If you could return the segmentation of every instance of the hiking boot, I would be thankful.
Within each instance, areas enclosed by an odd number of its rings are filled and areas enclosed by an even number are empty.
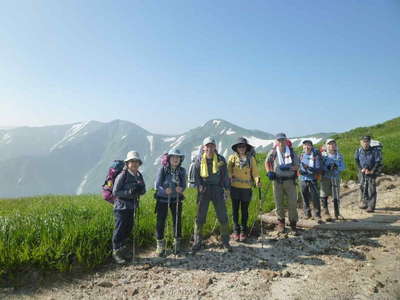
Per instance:
[[[224,235],[223,237],[222,235],[222,245],[225,252],[232,252],[232,248],[229,243],[229,237],[228,235]]]
[[[316,216],[315,219],[318,224],[322,224],[323,222],[322,218],[320,217],[322,216]]]
[[[194,252],[199,251],[201,248],[201,236],[197,234],[195,234],[194,237],[194,241],[191,249],[193,253]]]
[[[245,242],[246,241],[248,236],[247,235],[246,233],[242,232],[239,237],[240,242]]]
[[[240,240],[240,235],[237,233],[233,233],[231,236],[232,239],[237,242]]]
[[[157,240],[156,256],[157,255],[159,257],[163,257],[165,254],[165,240],[163,239],[159,240]]]
[[[279,233],[284,233],[285,231],[285,221],[283,220],[278,220],[278,223],[276,227],[276,231]]]
[[[292,231],[294,235],[298,235],[299,233],[297,226],[297,222],[290,222],[290,226],[291,230]]]
[[[122,251],[121,247],[120,249],[113,250],[112,256],[114,260],[117,264],[125,264],[126,262],[125,258],[122,256],[121,249]]]
[[[175,238],[174,241],[174,248],[175,254],[177,254],[181,252],[182,250],[181,246],[182,242],[181,244],[182,239],[180,238]]]

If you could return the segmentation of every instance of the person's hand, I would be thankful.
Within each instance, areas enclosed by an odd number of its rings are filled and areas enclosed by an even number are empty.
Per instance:
[[[290,168],[290,166],[286,165],[280,165],[279,167],[281,171],[288,171]]]
[[[306,169],[310,167],[304,163],[302,163],[303,168]]]
[[[183,191],[182,187],[178,187],[180,186],[176,187],[176,192],[178,193],[182,193]]]
[[[199,188],[198,188],[200,193],[203,193],[205,191],[205,187],[201,185],[200,184]]]
[[[167,195],[170,195],[172,193],[172,189],[171,188],[167,188],[165,191]]]
[[[256,187],[261,187],[262,186],[260,178],[258,177],[256,180]]]
[[[270,181],[271,179],[271,181],[276,179],[276,173],[271,171],[270,170],[267,174],[267,175],[269,179]]]
[[[361,168],[361,173],[365,173],[365,175],[367,170],[368,169],[364,168],[362,170]]]

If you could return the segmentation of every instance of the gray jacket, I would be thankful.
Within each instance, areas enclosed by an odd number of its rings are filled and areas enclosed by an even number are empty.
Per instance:
[[[142,174],[138,172],[137,176],[132,175],[129,171],[123,170],[116,178],[114,184],[113,190],[113,194],[116,198],[114,204],[114,209],[117,210],[135,209],[135,207],[140,196],[146,193],[146,189]]]

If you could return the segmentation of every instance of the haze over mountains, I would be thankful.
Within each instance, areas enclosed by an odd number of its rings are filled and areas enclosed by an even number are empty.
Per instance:
[[[203,139],[207,136],[212,136],[216,137],[218,152],[227,157],[231,152],[231,146],[239,136],[245,136],[258,152],[268,151],[273,145],[274,135],[263,131],[245,129],[223,120],[217,119],[208,121],[203,125],[179,135],[162,135],[152,133],[128,121],[117,120],[107,123],[92,121],[65,125],[37,127],[21,127],[9,129],[0,129],[0,197],[11,197],[30,196],[44,194],[68,194],[99,193],[102,184],[111,162],[116,159],[124,159],[128,150],[135,150],[140,153],[144,163],[142,169],[148,188],[152,187],[157,169],[160,165],[160,156],[165,152],[173,148],[179,148],[186,156],[184,166],[188,167],[192,156],[198,152]],[[319,133],[308,136],[315,142],[319,142],[334,133]],[[295,146],[299,145],[304,137],[300,137],[291,139]]]

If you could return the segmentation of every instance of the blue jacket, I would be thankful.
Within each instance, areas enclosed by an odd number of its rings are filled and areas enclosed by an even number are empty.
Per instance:
[[[323,177],[328,179],[335,178],[339,178],[341,172],[345,170],[345,165],[343,157],[338,151],[334,154],[330,154],[326,152],[323,152],[322,157],[322,165]]]
[[[168,203],[168,196],[166,193],[166,188],[171,188],[172,192],[170,195],[170,202],[175,202],[177,197],[176,187],[181,187],[184,191],[186,187],[186,170],[182,167],[178,167],[175,172],[169,167],[162,166],[159,170],[157,175],[155,184],[156,192],[156,197],[158,201]],[[180,195],[180,200],[183,200],[183,195]]]
[[[309,159],[311,155],[312,154],[309,155],[303,152],[300,156],[300,167],[299,171],[300,175],[300,180],[303,181],[312,181],[317,179],[317,175],[320,171],[321,165],[320,156],[318,152],[314,149],[310,150],[312,151],[314,158],[313,157],[314,162],[314,166],[312,167],[305,168],[305,166],[309,166]]]
[[[355,158],[356,164],[359,170],[365,168],[371,171],[376,172],[377,172],[382,162],[381,152],[375,148],[373,147],[369,147],[368,149],[364,149],[361,147],[355,151]]]
[[[129,209],[134,210],[137,201],[141,195],[145,194],[146,190],[145,183],[143,179],[142,174],[138,172],[137,176],[132,175],[129,171],[123,170],[116,178],[114,183],[113,190],[113,194],[116,198],[114,205],[114,210],[124,210]]]

